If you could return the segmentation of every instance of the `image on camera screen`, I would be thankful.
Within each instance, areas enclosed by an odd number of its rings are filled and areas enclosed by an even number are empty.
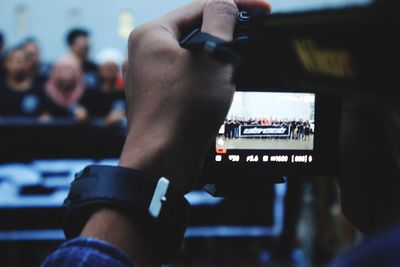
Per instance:
[[[219,150],[313,150],[314,144],[314,137],[315,127],[314,123],[315,109],[315,95],[310,93],[284,93],[262,92],[236,92],[231,107],[225,120],[219,131],[216,141],[216,149]]]

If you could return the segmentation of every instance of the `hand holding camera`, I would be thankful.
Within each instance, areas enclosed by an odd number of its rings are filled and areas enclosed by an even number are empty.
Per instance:
[[[129,60],[125,74],[127,85],[126,95],[127,106],[128,134],[121,158],[120,165],[139,169],[155,175],[163,175],[171,178],[177,183],[182,192],[188,192],[193,187],[195,177],[200,169],[202,160],[215,136],[230,106],[235,88],[231,81],[232,65],[218,62],[204,55],[195,55],[180,47],[179,43],[184,33],[202,20],[202,31],[226,40],[231,40],[238,14],[238,10],[234,1],[221,0],[219,1],[197,1],[162,18],[140,27],[133,32],[129,41]],[[258,0],[238,1],[238,5],[259,7],[268,10],[269,6],[266,2]]]

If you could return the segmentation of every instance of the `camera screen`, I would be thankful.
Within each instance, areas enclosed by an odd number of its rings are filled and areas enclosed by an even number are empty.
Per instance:
[[[307,93],[255,92],[247,92],[240,91],[235,93],[231,108],[224,122],[219,131],[216,141],[216,154],[215,161],[222,161],[224,155],[228,155],[228,160],[232,162],[268,162],[272,161],[281,162],[312,162],[312,152],[314,148],[314,134],[316,130],[315,121],[315,94]],[[288,151],[293,154],[287,154]]]

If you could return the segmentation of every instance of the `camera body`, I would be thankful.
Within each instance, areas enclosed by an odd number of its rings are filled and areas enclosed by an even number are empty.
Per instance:
[[[381,101],[385,105],[398,105],[400,98],[396,85],[397,81],[397,71],[393,66],[397,65],[400,59],[399,41],[393,33],[397,31],[400,20],[395,11],[400,5],[395,1],[372,1],[358,6],[343,6],[312,11],[289,13],[280,13],[267,15],[254,12],[244,21],[239,19],[234,39],[247,35],[250,41],[246,49],[238,51],[241,55],[241,62],[237,66],[234,79],[237,87],[279,88],[279,91],[299,91],[331,94],[344,98],[354,98],[358,100],[377,102]]]
[[[286,14],[264,14],[258,11],[251,12],[241,11],[232,42],[216,42],[213,51],[206,51],[217,59],[226,57],[217,55],[229,49],[238,55],[239,60],[232,60],[235,68],[234,79],[238,92],[247,102],[238,108],[234,102],[228,117],[221,129],[215,143],[207,157],[202,176],[204,184],[208,184],[208,190],[217,195],[243,195],[261,192],[264,184],[284,181],[282,177],[298,176],[333,175],[340,175],[339,139],[341,100],[345,98],[361,101],[371,101],[376,104],[397,105],[400,99],[396,85],[396,71],[393,67],[400,61],[399,42],[390,32],[395,32],[400,20],[394,11],[399,4],[391,0],[362,5]],[[290,108],[295,104],[278,100],[267,105],[283,112],[281,117],[270,108],[252,108],[253,104],[261,106],[259,99],[264,96],[251,97],[246,95],[263,92],[266,101],[279,95],[281,99],[299,99],[315,95],[308,115],[292,109],[291,114],[281,110],[279,104]],[[305,126],[312,123],[313,128],[307,132],[309,140],[305,140]],[[256,123],[242,123],[248,119],[234,119],[247,116]],[[181,46],[191,49],[186,38]],[[300,127],[299,120],[308,122]],[[200,46],[197,42],[197,52]],[[303,142],[299,145],[294,142]]]

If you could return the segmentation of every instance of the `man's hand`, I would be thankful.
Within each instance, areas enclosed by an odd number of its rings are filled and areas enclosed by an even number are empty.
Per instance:
[[[124,71],[126,82],[126,96],[128,133],[120,161],[121,166],[137,169],[154,176],[167,176],[184,193],[191,190],[205,154],[211,142],[214,138],[229,109],[235,89],[231,82],[232,66],[211,60],[206,54],[196,55],[180,47],[179,42],[184,35],[201,23],[203,31],[223,39],[231,40],[238,13],[238,8],[246,8],[255,7],[270,10],[269,4],[262,0],[199,0],[175,11],[162,18],[139,27],[131,35],[129,41],[129,59]],[[129,217],[117,210],[104,208],[94,213],[89,220],[81,234],[84,237],[92,237],[106,241],[124,250],[141,266],[157,266],[160,262],[157,250],[144,229]]]
[[[165,176],[172,180],[184,194],[191,190],[201,166],[202,160],[226,115],[229,109],[235,89],[231,82],[232,66],[215,61],[205,54],[195,55],[179,46],[179,42],[185,34],[202,22],[201,30],[226,40],[231,40],[238,14],[238,8],[234,0],[219,0],[207,1],[199,0],[179,9],[162,18],[139,27],[131,35],[129,41],[129,59],[125,69],[128,134],[120,161],[121,166],[139,169],[155,176]],[[239,7],[256,7],[270,10],[269,4],[261,0],[237,0]]]

